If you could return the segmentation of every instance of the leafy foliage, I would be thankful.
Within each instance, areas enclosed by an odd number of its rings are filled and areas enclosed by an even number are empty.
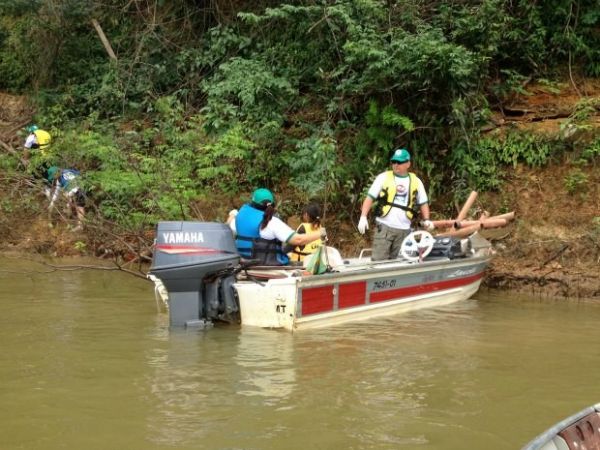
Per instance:
[[[532,135],[524,134],[510,133],[505,137],[486,137],[475,140],[469,146],[465,145],[457,148],[451,153],[450,164],[454,172],[455,184],[455,188],[463,192],[473,189],[485,191],[490,190],[497,190],[503,183],[501,167],[508,165],[515,168],[518,163],[524,163],[533,167],[545,165],[552,156],[562,151],[564,145],[561,141],[551,140],[544,141]]]
[[[295,91],[287,79],[276,75],[265,62],[253,59],[233,58],[229,62],[221,64],[215,76],[204,84],[204,89],[208,96],[207,104],[203,111],[209,126],[217,131],[227,129],[227,124],[240,121],[261,124],[270,122],[283,123],[283,109],[294,95]]]
[[[588,178],[586,174],[582,172],[580,168],[575,168],[570,171],[564,178],[564,183],[566,191],[570,194],[577,194],[583,197],[588,189]]]
[[[34,154],[34,168],[44,163],[74,166],[84,171],[86,183],[101,216],[138,228],[162,218],[186,218],[192,213],[190,204],[217,191],[233,195],[261,186],[289,185],[301,199],[333,200],[352,209],[370,178],[388,165],[389,151],[400,146],[411,149],[414,164],[428,180],[430,190],[498,189],[502,181],[502,171],[519,163],[540,165],[565,148],[563,143],[510,134],[504,138],[480,138],[480,126],[489,120],[491,102],[500,102],[522,89],[523,82],[531,77],[552,76],[554,67],[564,65],[572,72],[600,75],[600,13],[596,0],[551,0],[543,3],[526,0],[483,0],[476,2],[401,0],[392,3],[381,0],[299,2],[198,2],[191,0],[122,2],[115,0],[18,0],[0,3],[0,89],[35,94],[39,121],[56,137],[48,155]],[[583,130],[594,105],[583,103],[569,123]],[[91,22],[92,17],[100,23],[118,59],[111,61]],[[584,154],[587,161],[594,161],[598,145],[592,143]]]
[[[336,151],[337,143],[330,129],[325,128],[314,131],[309,137],[296,141],[296,151],[284,157],[292,173],[291,184],[305,194],[306,200],[320,195],[326,199],[335,191],[340,182],[339,175],[336,165],[337,158]]]

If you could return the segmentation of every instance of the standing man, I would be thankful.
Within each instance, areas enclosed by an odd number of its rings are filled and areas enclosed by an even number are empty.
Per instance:
[[[423,226],[429,230],[433,230],[433,225],[430,220],[430,213],[427,194],[421,180],[414,173],[409,172],[410,164],[410,153],[404,148],[395,150],[391,158],[392,170],[381,173],[377,176],[370,188],[361,208],[361,215],[358,225],[358,230],[362,235],[369,227],[367,217],[373,203],[378,202],[375,209],[376,219],[376,227],[373,237],[372,261],[376,261],[397,258],[403,240],[411,232],[411,223],[420,211],[423,221]]]
[[[51,142],[51,135],[47,131],[39,129],[37,125],[33,124],[28,127],[27,128],[28,135],[24,144],[24,151],[23,158],[28,164],[31,149],[40,149],[43,155],[45,151],[49,146]]]

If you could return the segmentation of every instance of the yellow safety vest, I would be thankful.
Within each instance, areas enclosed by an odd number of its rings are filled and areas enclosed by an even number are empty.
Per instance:
[[[313,241],[308,244],[303,246],[299,246],[295,247],[289,255],[291,261],[303,261],[305,257],[313,253],[323,244],[323,242],[320,238]],[[303,226],[306,233],[309,233],[320,230],[320,226],[315,227],[310,223],[303,223],[296,229],[299,230]]]
[[[50,144],[51,140],[51,136],[48,132],[44,130],[39,129],[35,131],[34,132],[34,133],[36,137],[36,141],[39,149],[43,150],[47,148]]]
[[[396,207],[405,208],[393,203],[396,193],[396,185],[394,172],[390,170],[386,172],[386,177],[383,186],[377,199],[379,209],[381,210],[380,217],[384,217],[388,214],[392,207]],[[413,173],[409,171],[409,199],[406,207],[411,211],[405,211],[408,219],[412,221],[414,208],[416,204],[418,192],[418,177]]]

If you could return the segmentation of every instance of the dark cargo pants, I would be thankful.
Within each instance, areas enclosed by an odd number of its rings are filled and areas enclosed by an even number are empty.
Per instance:
[[[375,261],[390,259],[394,259],[398,257],[402,243],[405,237],[410,233],[411,229],[395,229],[379,223],[376,223],[373,237],[372,254],[372,260]]]

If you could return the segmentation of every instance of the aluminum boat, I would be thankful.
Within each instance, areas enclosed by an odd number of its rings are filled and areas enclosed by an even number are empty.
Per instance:
[[[364,320],[419,308],[444,305],[469,298],[478,290],[486,268],[493,254],[491,244],[477,233],[463,239],[433,237],[425,232],[414,232],[402,244],[402,258],[373,262],[366,251],[353,258],[342,258],[335,249],[328,247],[320,255],[327,267],[325,273],[315,275],[302,266],[262,266],[256,261],[244,261],[236,251],[234,236],[225,223],[187,222],[160,222],[157,227],[153,261],[148,276],[154,281],[158,300],[167,306],[171,327],[210,326],[215,320],[265,328],[279,328],[293,331],[314,327],[324,327],[351,321]]]
[[[600,403],[595,405],[588,407],[557,423],[525,445],[521,450],[587,450],[600,449]]]

